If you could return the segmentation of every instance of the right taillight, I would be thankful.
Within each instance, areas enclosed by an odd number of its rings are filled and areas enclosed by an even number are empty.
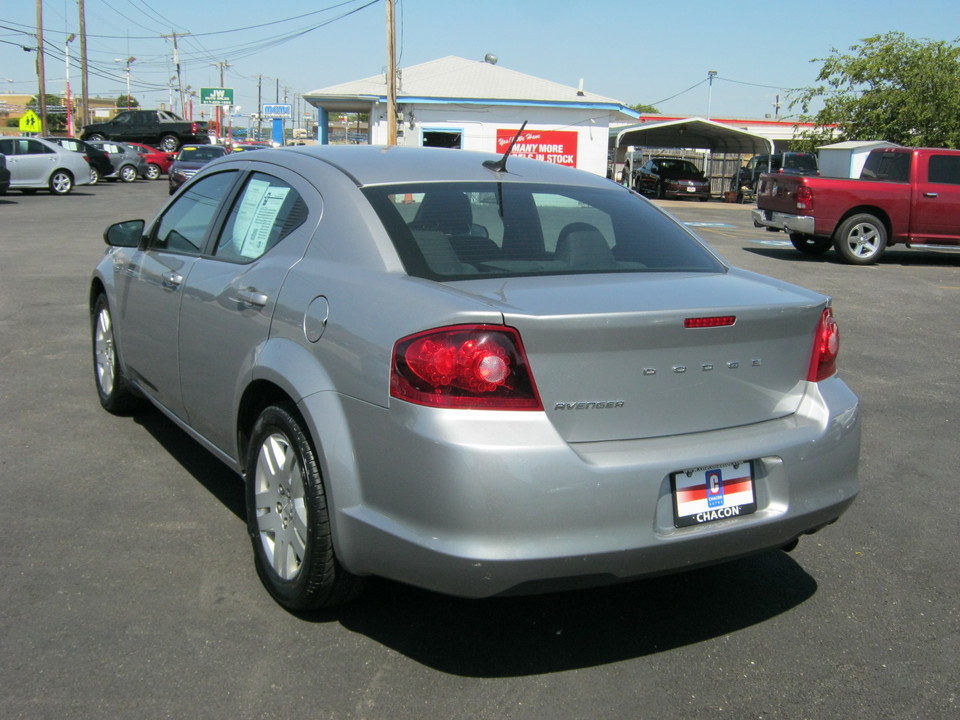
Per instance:
[[[814,207],[813,197],[813,193],[810,187],[803,185],[798,187],[796,195],[796,208],[799,210],[812,211]]]
[[[434,407],[466,409],[519,410],[542,410],[542,404],[530,373],[518,331],[510,327],[482,325],[462,325],[445,327],[412,335],[397,342],[394,349],[391,377],[391,396],[413,403]]]
[[[839,348],[839,329],[832,312],[831,308],[826,308],[822,313],[815,337],[807,379],[812,382],[818,382],[835,374],[837,370],[836,365]]]

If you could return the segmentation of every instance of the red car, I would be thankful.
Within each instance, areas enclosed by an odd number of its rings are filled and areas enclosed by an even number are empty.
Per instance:
[[[176,157],[176,153],[167,153],[153,147],[140,143],[127,142],[126,144],[135,150],[143,157],[147,164],[146,178],[152,180],[159,179],[162,174],[167,174],[171,165]]]

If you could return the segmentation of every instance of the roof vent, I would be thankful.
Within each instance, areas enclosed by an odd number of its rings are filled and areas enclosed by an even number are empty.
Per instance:
[[[492,65],[496,65],[498,61],[498,56],[492,53],[487,53],[484,58],[484,62]]]

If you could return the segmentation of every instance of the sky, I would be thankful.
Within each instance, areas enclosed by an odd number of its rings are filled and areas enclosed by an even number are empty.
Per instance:
[[[795,117],[799,109],[789,107],[790,90],[815,84],[821,60],[870,36],[899,30],[911,38],[955,42],[960,34],[959,0],[781,0],[722,2],[715,0],[579,0],[396,0],[396,47],[400,69],[451,55],[482,61],[487,53],[495,54],[501,67],[577,88],[582,78],[584,89],[624,103],[655,105],[663,114],[748,118],[772,117],[779,97],[779,117]],[[240,123],[262,103],[294,102],[301,93],[383,73],[387,64],[386,0],[286,0],[275,5],[258,0],[233,0],[227,3],[192,0],[85,0],[90,96],[115,97],[126,93],[128,58],[131,93],[143,107],[169,106],[177,80],[172,35],[177,35],[182,84],[196,90],[202,87],[233,87]],[[37,92],[36,53],[23,50],[36,47],[37,3],[26,0],[0,0],[0,94]],[[79,33],[78,0],[42,0],[46,93],[64,94],[66,77],[65,42],[70,33]],[[71,91],[80,93],[79,39],[71,42]]]

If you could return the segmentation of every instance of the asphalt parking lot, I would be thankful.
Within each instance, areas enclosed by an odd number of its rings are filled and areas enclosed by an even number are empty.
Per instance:
[[[68,197],[12,193],[0,198],[0,469],[0,519],[6,535],[0,589],[0,711],[5,718],[446,718],[456,719],[731,718],[954,718],[960,711],[960,538],[957,434],[960,423],[960,253],[893,250],[880,265],[860,268],[841,264],[833,252],[814,258],[797,253],[784,236],[752,228],[748,205],[667,201],[662,203],[731,263],[831,294],[842,335],[840,372],[861,398],[864,417],[860,496],[841,521],[802,541],[793,553],[774,552],[702,570],[604,589],[537,597],[467,601],[377,581],[359,601],[335,612],[298,616],[282,610],[259,585],[245,531],[241,482],[154,410],[116,418],[100,410],[93,385],[86,290],[91,270],[104,250],[101,231],[110,222],[153,215],[167,199],[166,180],[81,187]]]

